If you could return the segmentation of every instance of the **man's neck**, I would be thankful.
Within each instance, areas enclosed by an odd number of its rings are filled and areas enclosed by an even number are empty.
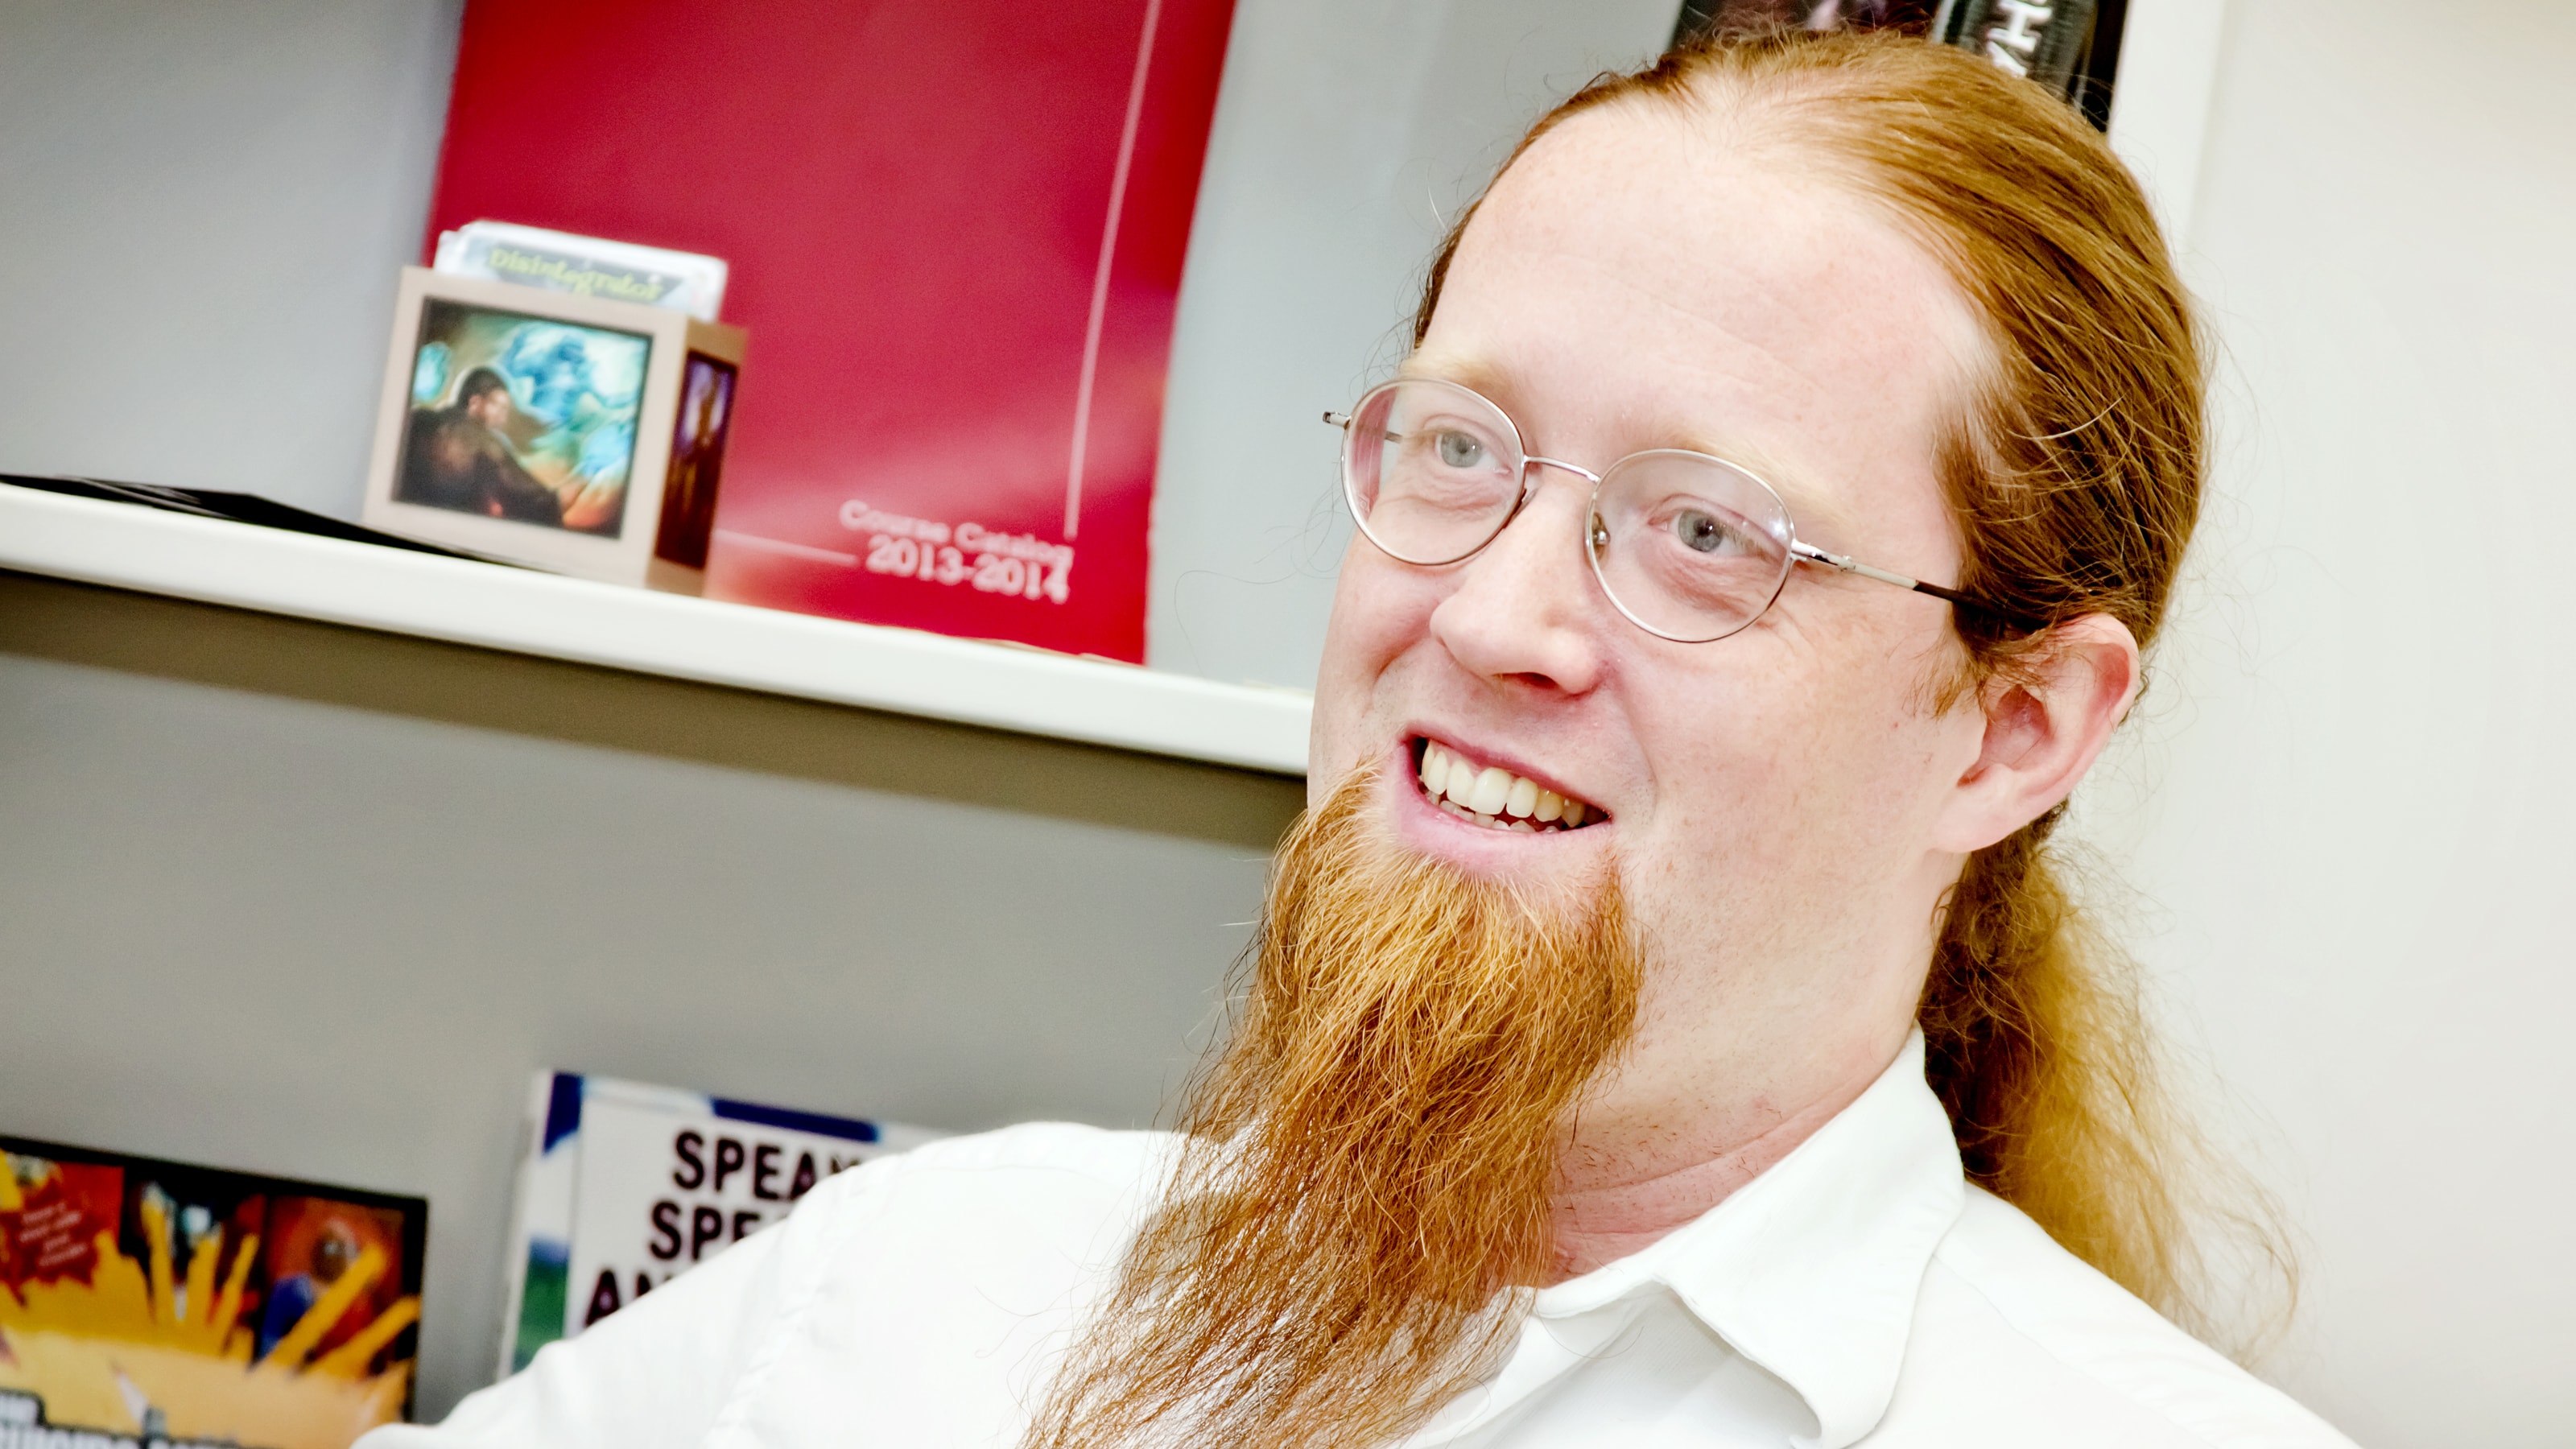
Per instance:
[[[1643,1249],[1702,1216],[1781,1160],[1862,1094],[1885,1071],[1885,1059],[1826,1076],[1815,1090],[1800,1093],[1798,1105],[1784,1109],[1764,1094],[1734,1110],[1624,1113],[1608,1121],[1587,1115],[1561,1157],[1553,1205],[1557,1252],[1553,1282],[1563,1282]]]

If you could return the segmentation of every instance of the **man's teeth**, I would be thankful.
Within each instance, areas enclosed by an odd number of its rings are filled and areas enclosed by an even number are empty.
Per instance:
[[[1426,796],[1452,813],[1498,829],[1572,829],[1600,812],[1583,802],[1567,798],[1498,766],[1481,766],[1469,758],[1434,741],[1424,741],[1419,775]]]

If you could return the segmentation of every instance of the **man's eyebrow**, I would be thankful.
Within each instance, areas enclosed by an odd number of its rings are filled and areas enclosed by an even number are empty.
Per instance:
[[[1509,390],[1508,376],[1503,369],[1472,358],[1415,352],[1398,367],[1398,377],[1404,379],[1432,379],[1460,384],[1500,402],[1500,394]]]
[[[1801,536],[1812,535],[1848,547],[1851,520],[1823,480],[1786,462],[1775,454],[1695,429],[1683,431],[1670,446],[1710,455],[1741,468],[1770,487],[1778,495]]]

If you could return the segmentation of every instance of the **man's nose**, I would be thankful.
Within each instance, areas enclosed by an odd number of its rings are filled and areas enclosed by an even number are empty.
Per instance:
[[[1511,681],[1578,696],[1598,684],[1603,667],[1598,644],[1599,603],[1583,547],[1582,530],[1592,490],[1588,479],[1543,466],[1535,471],[1531,500],[1487,547],[1459,566],[1458,587],[1432,612],[1431,635],[1468,671],[1492,680]]]

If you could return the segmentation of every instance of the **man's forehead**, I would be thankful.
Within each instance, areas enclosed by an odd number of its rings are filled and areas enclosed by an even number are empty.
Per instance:
[[[1497,180],[1470,232],[1509,233],[1513,243],[1618,268],[1612,280],[1645,288],[1678,307],[1739,294],[1725,283],[1740,275],[1804,293],[1822,288],[1882,305],[1918,304],[1950,289],[1948,275],[1901,223],[1897,211],[1866,192],[1852,164],[1834,158],[1822,142],[1780,140],[1777,125],[1760,125],[1692,109],[1632,102],[1578,114],[1541,137]]]
[[[1808,523],[1854,507],[1846,482],[1860,461],[1908,454],[1921,472],[1971,359],[1983,352],[1975,324],[1945,269],[1881,210],[1789,147],[1736,145],[1742,132],[1687,113],[1621,107],[1577,116],[1538,141],[1494,186],[1452,259],[1435,323],[1408,370],[1451,378],[1482,390],[1516,414],[1534,450],[1547,453],[1569,429],[1589,448],[1690,447],[1727,457],[1765,475]]]

